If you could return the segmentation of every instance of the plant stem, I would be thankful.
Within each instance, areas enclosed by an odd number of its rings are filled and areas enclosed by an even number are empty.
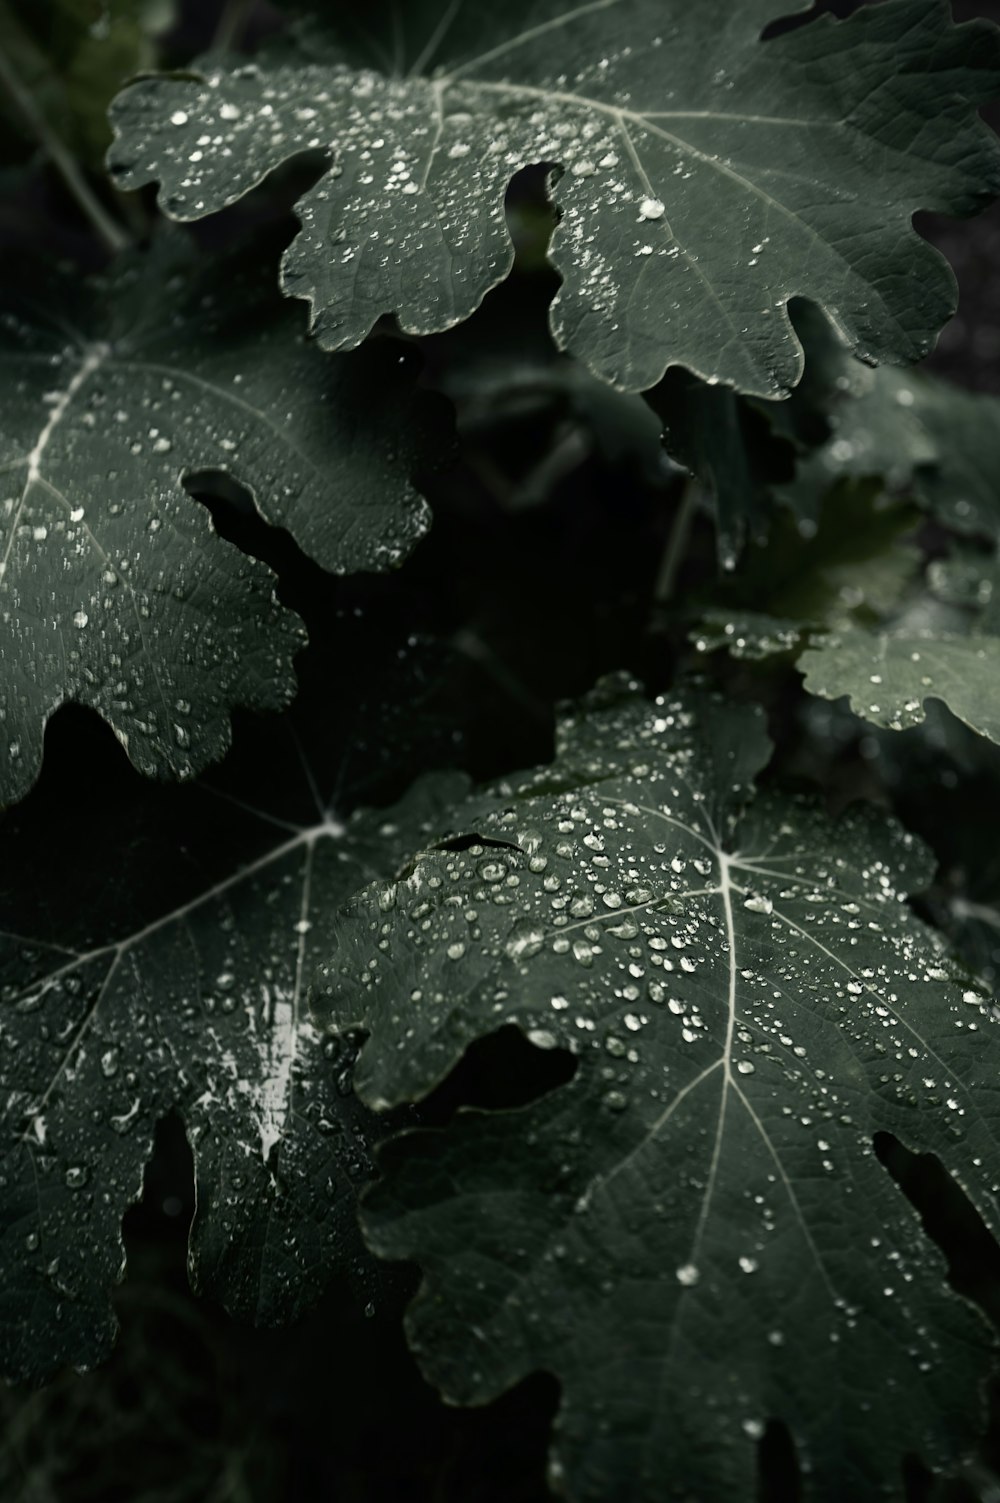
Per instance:
[[[692,478],[686,482],[677,507],[662,559],[654,591],[654,600],[657,605],[662,605],[672,597],[679,568],[686,551],[694,518],[702,499],[701,486]]]
[[[0,78],[41,146],[86,217],[112,253],[118,253],[130,245],[130,238],[124,228],[111,216],[91,189],[77,162],[50,126],[31,95],[23,86],[4,54],[0,50]]]
[[[226,0],[221,13],[211,44],[211,51],[232,51],[238,46],[244,29],[254,5],[254,0]]]

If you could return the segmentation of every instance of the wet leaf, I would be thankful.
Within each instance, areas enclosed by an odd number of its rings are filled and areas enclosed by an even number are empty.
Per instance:
[[[698,652],[711,652],[725,648],[733,658],[749,661],[762,661],[777,656],[797,653],[816,627],[816,623],[751,611],[731,612],[713,609],[702,617],[697,628],[689,635]]]
[[[946,263],[911,229],[912,212],[920,206],[967,214],[982,206],[1000,181],[997,147],[974,109],[997,86],[996,34],[978,22],[955,29],[937,0],[891,0],[836,23],[829,16],[762,44],[759,34],[783,9],[775,0],[683,6],[676,0],[516,0],[502,7],[428,0],[396,11],[396,33],[364,38],[387,9],[340,21],[336,49],[308,39],[298,54],[284,46],[248,64],[210,58],[182,77],[144,79],[123,92],[113,108],[112,173],[123,188],[159,180],[166,212],[180,219],[198,218],[233,203],[281,163],[309,148],[330,151],[332,168],[297,205],[304,229],[284,258],[284,290],[310,300],[318,339],[333,349],[358,344],[381,314],[392,313],[413,334],[444,329],[467,317],[512,265],[502,202],[513,173],[532,163],[553,164],[559,175],[552,192],[560,215],[550,254],[564,282],[551,311],[556,340],[606,380],[631,390],[651,387],[673,363],[746,392],[779,395],[801,375],[801,351],[786,314],[789,297],[802,294],[825,307],[865,359],[914,359],[927,351],[955,301]]]
[[[814,646],[799,659],[807,690],[830,700],[848,695],[852,709],[866,720],[897,731],[923,722],[928,699],[942,700],[955,716],[996,743],[1000,738],[1000,637],[981,635],[878,633],[859,630],[841,633]]]
[[[425,1282],[409,1313],[409,1335],[427,1374],[452,1401],[482,1403],[539,1367],[562,1382],[552,1471],[574,1500],[753,1497],[757,1443],[771,1417],[787,1422],[810,1475],[810,1496],[825,1503],[889,1493],[905,1449],[937,1460],[976,1433],[989,1344],[985,1330],[946,1284],[943,1259],[873,1152],[873,1134],[888,1130],[914,1150],[936,1152],[996,1232],[996,1022],[977,990],[965,983],[904,899],[927,882],[933,865],[915,841],[881,813],[861,807],[833,821],[812,803],[775,792],[752,794],[752,778],[769,756],[760,713],[695,694],[652,704],[635,699],[578,714],[564,724],[556,762],[473,799],[452,817],[483,842],[419,856],[405,882],[374,884],[346,910],[323,975],[322,1021],[370,1030],[356,1073],[357,1090],[375,1108],[424,1096],[452,1069],[470,1042],[512,1021],[540,1048],[562,1047],[580,1056],[575,1079],[522,1111],[461,1113],[443,1134],[405,1134],[381,1154],[385,1177],[366,1201],[367,1237],[382,1256],[418,1260]]]
[[[223,472],[248,488],[266,520],[285,527],[323,567],[340,572],[387,568],[405,554],[427,526],[428,509],[407,480],[425,439],[412,408],[411,370],[388,345],[335,360],[308,346],[293,309],[270,290],[270,278],[254,266],[224,265],[198,271],[193,253],[168,237],[148,257],[126,257],[115,270],[81,287],[77,278],[8,280],[0,322],[0,353],[7,377],[0,455],[0,804],[22,796],[39,770],[45,719],[65,700],[87,703],[107,718],[137,767],[150,774],[188,777],[226,750],[231,706],[279,707],[295,692],[291,660],[304,638],[296,618],[276,604],[271,573],[216,536],[207,511],[188,496],[182,481],[196,471]]]
[[[336,1273],[350,1273],[363,1253],[356,1231],[355,1194],[372,1174],[371,1145],[380,1128],[351,1093],[357,1040],[323,1040],[305,1010],[304,984],[314,957],[327,952],[338,907],[377,872],[389,876],[465,787],[460,775],[432,774],[393,807],[339,816],[323,803],[311,808],[312,770],[304,771],[286,727],[281,758],[255,737],[237,779],[230,764],[220,783],[164,788],[110,775],[100,805],[82,809],[67,778],[63,813],[51,787],[41,788],[4,824],[0,906],[0,1098],[3,1102],[0,1166],[0,1370],[6,1378],[39,1380],[63,1364],[90,1366],[108,1354],[116,1330],[110,1297],[123,1272],[122,1213],[139,1198],[157,1122],[172,1109],[182,1118],[194,1155],[198,1207],[190,1235],[189,1266],[193,1284],[244,1318],[271,1326],[300,1316]],[[248,770],[270,801],[257,807],[241,798]],[[347,760],[386,761],[385,748],[357,743]],[[343,774],[336,762],[314,769],[323,792]],[[301,824],[285,811],[304,808]]]

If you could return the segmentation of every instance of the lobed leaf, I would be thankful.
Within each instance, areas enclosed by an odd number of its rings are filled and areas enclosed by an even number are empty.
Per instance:
[[[233,1312],[267,1326],[294,1319],[313,1303],[335,1273],[349,1271],[359,1258],[354,1196],[370,1175],[373,1135],[382,1130],[351,1093],[356,1040],[325,1041],[308,1017],[303,988],[314,959],[328,950],[338,907],[376,872],[389,876],[464,789],[461,776],[426,777],[395,807],[340,818],[325,808],[299,824],[272,811],[279,789],[262,809],[201,784],[173,790],[128,787],[128,796],[64,818],[52,859],[39,858],[39,832],[48,811],[25,804],[5,825],[0,889],[0,1099],[0,1371],[7,1379],[41,1380],[63,1364],[89,1366],[107,1356],[117,1328],[110,1297],[124,1270],[122,1215],[139,1197],[157,1123],[172,1110],[182,1118],[194,1156],[197,1208],[188,1248],[194,1287],[218,1298]],[[257,781],[266,786],[284,764],[262,759],[256,743]]]
[[[894,730],[905,729],[924,721],[926,700],[941,699],[951,712],[977,732],[1000,744],[1000,637],[981,635],[964,636],[926,633],[868,632],[860,629],[836,635],[811,647],[799,660],[807,691],[831,700],[847,696],[854,712],[875,724]]]
[[[417,856],[404,881],[374,884],[343,913],[323,976],[317,1015],[332,1029],[361,1025],[369,1032],[355,1075],[359,1094],[376,1108],[426,1095],[477,1038],[515,1022],[539,1048],[568,1048],[581,1059],[574,1081],[518,1112],[463,1112],[443,1134],[405,1134],[381,1155],[385,1177],[366,1200],[365,1229],[377,1253],[420,1262],[425,1281],[409,1315],[410,1337],[425,1371],[451,1401],[482,1403],[539,1367],[561,1379],[553,1472],[574,1500],[753,1497],[757,1442],[772,1417],[790,1425],[817,1500],[883,1496],[893,1485],[905,1449],[935,1460],[976,1431],[988,1340],[945,1281],[943,1261],[872,1149],[877,1131],[895,1133],[911,1150],[936,1153],[996,1232],[997,1021],[905,902],[932,870],[918,844],[880,814],[859,808],[832,821],[810,802],[750,787],[769,750],[758,712],[695,695],[586,710],[564,724],[556,761],[472,800],[452,816],[474,842]]]
[[[426,0],[407,9],[396,38],[409,49],[383,50],[381,67],[357,66],[351,53],[370,18],[339,21],[339,50],[314,41],[298,54],[283,47],[248,64],[210,57],[185,76],[144,78],[124,91],[111,110],[117,137],[108,162],[119,185],[130,189],[158,179],[166,213],[190,220],[232,204],[280,164],[306,149],[329,151],[332,167],[297,205],[303,228],[283,260],[284,290],[311,301],[316,335],[330,349],[357,345],[382,314],[395,313],[405,331],[421,334],[449,327],[469,315],[512,264],[502,202],[513,173],[532,163],[550,164],[560,173],[554,191],[560,218],[550,255],[564,282],[550,314],[556,341],[607,381],[632,390],[653,386],[671,364],[764,397],[782,394],[802,375],[802,354],[786,311],[796,294],[820,303],[864,359],[915,359],[926,353],[955,303],[947,264],[911,228],[918,207],[970,214],[1000,185],[1000,155],[975,106],[997,89],[997,33],[978,22],[954,28],[945,0],[889,0],[837,23],[828,16],[762,44],[761,32],[780,10],[773,0],[705,0],[693,10],[675,0],[517,0],[505,6]]]
[[[410,366],[386,347],[335,361],[308,345],[290,308],[272,293],[258,268],[232,265],[199,272],[192,252],[167,238],[148,257],[128,256],[106,276],[79,288],[70,278],[23,277],[8,284],[0,317],[0,356],[8,374],[0,447],[0,626],[0,805],[22,796],[39,770],[45,721],[60,703],[76,699],[104,715],[140,771],[157,775],[191,776],[228,747],[230,707],[279,708],[295,692],[291,659],[304,640],[301,625],[273,597],[273,575],[216,536],[208,512],[189,497],[182,482],[196,471],[221,471],[248,488],[265,520],[286,527],[323,567],[338,571],[385,568],[399,561],[427,527],[428,510],[407,479],[425,447],[424,426],[414,411]]]

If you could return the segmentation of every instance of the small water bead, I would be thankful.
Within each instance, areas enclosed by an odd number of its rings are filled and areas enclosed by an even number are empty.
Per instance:
[[[661,200],[651,197],[647,197],[642,200],[639,207],[640,218],[644,220],[659,220],[664,216],[665,206]]]
[[[676,1268],[676,1277],[678,1282],[685,1287],[692,1287],[697,1284],[700,1278],[700,1272],[696,1265],[692,1263],[687,1263]]]
[[[73,623],[76,628],[82,630],[88,625],[89,619],[87,612],[81,609],[76,612],[73,617]]]

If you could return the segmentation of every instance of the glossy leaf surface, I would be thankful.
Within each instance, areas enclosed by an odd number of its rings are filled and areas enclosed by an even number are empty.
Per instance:
[[[356,1040],[324,1041],[307,1014],[304,987],[314,958],[327,952],[338,907],[376,872],[390,875],[464,786],[458,775],[426,778],[398,805],[339,817],[325,805],[311,808],[312,771],[302,769],[286,727],[280,759],[260,736],[242,761],[269,802],[257,808],[227,790],[241,782],[158,789],[126,774],[116,796],[109,773],[101,807],[60,806],[50,787],[39,791],[4,825],[0,912],[0,1095],[0,1370],[6,1378],[37,1380],[64,1364],[89,1366],[108,1355],[117,1328],[110,1297],[124,1270],[122,1215],[139,1198],[157,1124],[171,1110],[181,1117],[193,1152],[197,1206],[187,1258],[193,1284],[240,1316],[268,1326],[295,1319],[359,1259],[354,1197],[371,1173],[371,1142],[381,1129],[351,1093]],[[38,834],[53,825],[62,825],[50,863],[38,860]],[[340,758],[314,770],[323,787],[343,784]],[[368,771],[385,756],[377,742],[350,755]]]
[[[304,150],[329,151],[334,165],[297,205],[304,229],[284,258],[284,290],[311,302],[318,339],[333,349],[358,344],[381,314],[395,313],[405,331],[425,334],[460,322],[510,269],[512,254],[502,204],[513,173],[532,163],[552,164],[560,174],[553,190],[560,217],[550,255],[564,282],[551,314],[557,341],[608,381],[633,390],[651,387],[672,363],[745,391],[770,396],[786,391],[801,375],[801,352],[785,310],[798,294],[822,305],[865,359],[915,359],[927,351],[954,303],[947,265],[912,231],[911,215],[920,206],[967,214],[984,205],[1000,181],[998,150],[974,108],[996,86],[996,33],[978,24],[955,28],[938,0],[890,0],[836,24],[828,17],[762,44],[760,33],[783,9],[772,0],[708,0],[693,9],[674,0],[519,0],[506,6],[434,0],[396,11],[396,35],[380,49],[377,24],[386,7],[335,23],[334,45],[309,39],[298,52],[281,47],[249,64],[208,58],[192,76],[144,79],[122,93],[112,110],[117,137],[108,161],[121,187],[160,181],[164,209],[176,218],[195,219],[236,201],[276,167]]]
[[[875,724],[899,731],[924,721],[926,700],[941,699],[956,717],[993,741],[1000,743],[1000,638],[993,636],[950,636],[943,634],[876,633],[859,631],[840,634],[808,650],[799,661],[808,691],[832,700],[847,695],[855,712]]]
[[[377,1107],[426,1095],[452,1068],[470,1042],[512,1021],[541,1049],[566,1048],[580,1057],[576,1078],[520,1112],[460,1114],[443,1135],[410,1134],[384,1150],[385,1179],[367,1199],[367,1236],[383,1256],[418,1260],[426,1280],[410,1314],[410,1337],[428,1374],[453,1401],[481,1403],[540,1367],[562,1382],[554,1467],[574,1500],[753,1497],[756,1443],[773,1417],[789,1424],[820,1500],[890,1493],[904,1449],[933,1458],[978,1424],[977,1380],[985,1335],[944,1281],[942,1259],[873,1152],[873,1134],[893,1131],[913,1150],[935,1151],[995,1229],[997,1025],[979,993],[950,969],[939,942],[904,902],[929,879],[930,864],[916,843],[880,814],[861,809],[831,821],[809,802],[751,788],[769,749],[757,714],[698,695],[651,704],[630,699],[565,723],[556,762],[470,801],[452,820],[480,840],[417,856],[404,879],[371,887],[346,913],[324,975],[323,1021],[370,1030],[355,1076],[362,1097]]]
[[[421,445],[407,365],[387,346],[334,360],[308,345],[295,311],[272,292],[269,277],[244,266],[197,272],[191,251],[168,240],[90,283],[30,277],[8,283],[0,333],[6,385],[0,454],[0,804],[22,796],[38,772],[45,719],[64,700],[86,703],[106,717],[140,771],[187,777],[226,750],[232,705],[278,708],[295,692],[291,660],[304,638],[298,620],[274,601],[272,574],[217,537],[208,514],[183,488],[193,472],[222,472],[248,488],[266,520],[285,527],[323,567],[337,571],[384,568],[397,562],[426,528],[428,512],[407,478]]]

